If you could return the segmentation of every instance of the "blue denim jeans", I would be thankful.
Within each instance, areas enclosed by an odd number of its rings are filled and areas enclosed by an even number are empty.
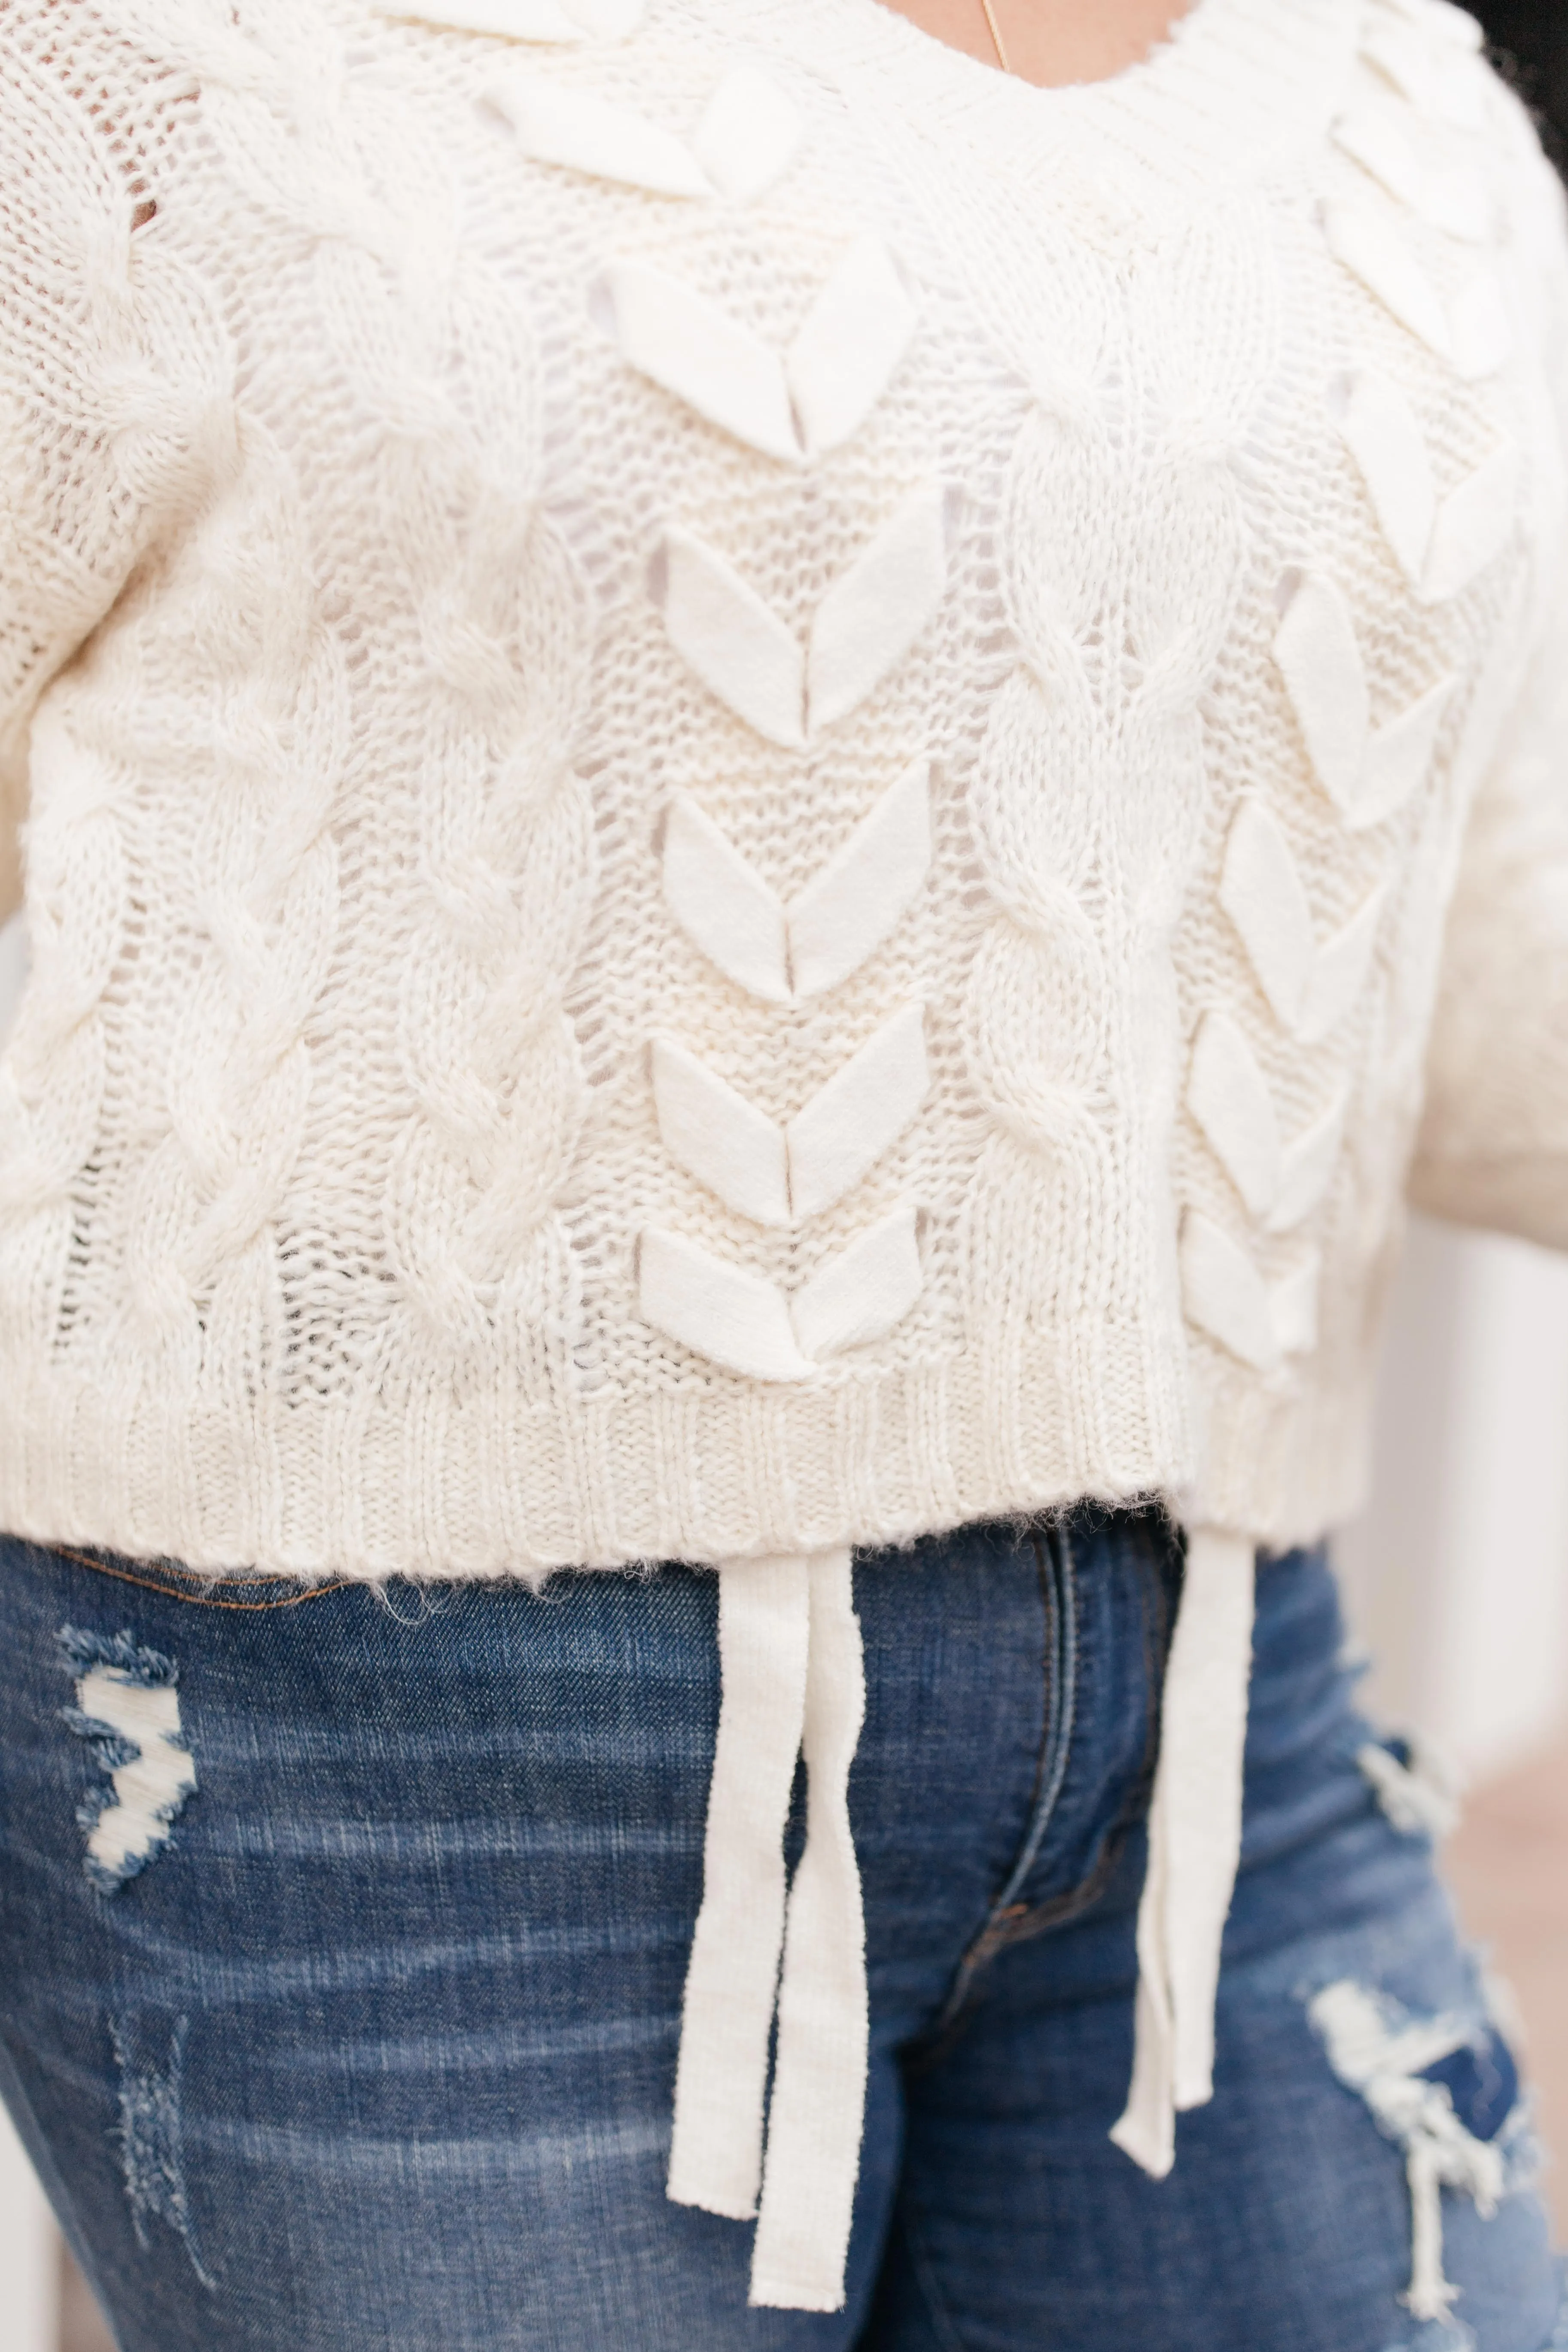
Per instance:
[[[1130,2073],[1136,1909],[1163,1664],[1182,1575],[1179,1546],[1153,1514],[1079,1515],[1047,1531],[980,1527],[856,1563],[869,1708],[850,1790],[868,1929],[872,2068],[847,2308],[834,2317],[747,2309],[748,2229],[665,2200],[671,2090],[719,1698],[713,1576],[680,1567],[522,1585],[299,1589],[0,1541],[0,2081],[123,2352],[1535,2352],[1567,2336],[1515,2073],[1419,1836],[1368,1776],[1327,1562],[1300,1553],[1261,1567],[1242,1873],[1226,1941],[1214,2105],[1182,2118],[1174,2174],[1155,2184],[1109,2143]],[[1451,2315],[1413,2315],[1410,2157],[1424,2116],[1465,2160],[1433,2193]]]

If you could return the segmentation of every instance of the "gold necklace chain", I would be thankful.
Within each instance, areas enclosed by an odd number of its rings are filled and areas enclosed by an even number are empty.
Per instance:
[[[998,25],[992,0],[981,0],[981,4],[1001,68],[1009,74],[1013,71]]]

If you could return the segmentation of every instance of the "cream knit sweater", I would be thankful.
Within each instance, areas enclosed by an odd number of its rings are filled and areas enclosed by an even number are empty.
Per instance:
[[[1568,791],[1552,773],[1565,280],[1561,204],[1521,114],[1473,55],[1468,22],[1426,0],[1205,0],[1149,65],[1094,90],[1042,94],[942,49],[865,0],[431,0],[421,22],[344,0],[5,0],[0,169],[0,710],[26,845],[35,975],[5,1066],[0,1132],[0,1522],[25,1532],[273,1570],[475,1572],[888,1540],[980,1514],[1202,1486],[1207,1516],[1278,1541],[1316,1536],[1360,1491],[1372,1340],[1427,1065],[1423,1200],[1568,1241]],[[1444,920],[1460,874],[1434,1060],[1426,1049]]]
[[[1562,572],[1568,269],[1561,200],[1527,123],[1444,0],[1204,0],[1148,64],[1092,90],[1040,93],[947,51],[863,0],[0,0],[0,740],[24,856],[35,971],[0,1081],[0,1524],[22,1533],[300,1573],[492,1573],[668,1557],[769,1564],[1085,1496],[1167,1495],[1224,1546],[1315,1538],[1361,1491],[1372,1346],[1411,1170],[1424,1204],[1568,1244],[1568,604]],[[1215,1685],[1234,1692],[1246,1622],[1232,1610]],[[1183,1973],[1146,1919],[1145,1986]],[[1202,2049],[1154,2104],[1201,2095]]]

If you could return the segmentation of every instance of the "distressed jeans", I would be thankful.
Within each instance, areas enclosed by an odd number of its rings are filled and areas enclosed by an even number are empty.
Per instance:
[[[1242,1870],[1224,1949],[1215,2102],[1181,2119],[1175,2172],[1156,2184],[1109,2142],[1129,2079],[1137,1904],[1163,1664],[1182,1576],[1179,1545],[1153,1514],[1079,1515],[1035,1532],[984,1526],[856,1562],[869,1701],[850,1798],[867,1902],[871,2076],[847,2310],[833,2317],[746,2308],[750,2229],[666,2200],[672,2082],[719,1700],[713,1576],[684,1568],[522,1584],[299,1588],[0,1541],[0,2086],[125,2352],[1532,2352],[1567,2339],[1515,2063],[1434,1874],[1416,1775],[1355,1716],[1331,1573],[1317,1552],[1261,1564]]]

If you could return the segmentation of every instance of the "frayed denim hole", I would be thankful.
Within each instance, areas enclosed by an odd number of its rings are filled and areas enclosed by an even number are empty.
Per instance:
[[[1346,1978],[1321,1989],[1306,2005],[1336,2079],[1363,2101],[1379,2131],[1399,2148],[1405,2159],[1411,2202],[1412,2261],[1410,2285],[1402,2299],[1416,2320],[1464,2331],[1450,2311],[1460,2292],[1443,2274],[1442,2192],[1467,2194],[1484,2219],[1519,2185],[1530,2142],[1527,2110],[1511,2052],[1490,2014],[1479,2001],[1460,2011],[1420,2015],[1380,1989]]]
[[[147,1687],[174,1686],[178,1679],[177,1667],[171,1658],[156,1649],[138,1644],[129,1628],[112,1635],[105,1635],[67,1624],[59,1628],[58,1638],[69,1665],[80,1675],[96,1665],[113,1670],[136,1685]]]
[[[1480,2047],[1466,2045],[1420,2070],[1421,2078],[1446,2087],[1455,2112],[1464,2127],[1480,2143],[1497,2139],[1520,2102],[1521,2081],[1514,2055],[1494,2027],[1489,2030]]]
[[[1353,1759],[1370,1786],[1384,1814],[1399,1834],[1437,1843],[1448,1837],[1458,1825],[1460,1811],[1458,1784],[1449,1766],[1426,1745],[1396,1734],[1365,1741],[1355,1748]]]
[[[174,2021],[166,2058],[160,2063],[137,2046],[148,2036],[129,2021],[112,2021],[110,2032],[120,2077],[120,2115],[115,2133],[122,2177],[138,2244],[149,2251],[151,2221],[163,2220],[182,2241],[199,2282],[211,2292],[216,2284],[202,2263],[196,2242],[184,2168],[181,2107],[184,2053],[190,2020],[183,2015]]]
[[[111,1895],[173,1844],[172,1824],[198,1784],[195,1762],[185,1740],[177,1692],[176,1663],[160,1651],[138,1643],[128,1629],[108,1636],[66,1624],[58,1636],[68,1669],[76,1676],[77,1705],[58,1711],[68,1728],[91,1749],[104,1780],[85,1793],[77,1810],[78,1823],[88,1833],[83,1872],[98,1894]]]

